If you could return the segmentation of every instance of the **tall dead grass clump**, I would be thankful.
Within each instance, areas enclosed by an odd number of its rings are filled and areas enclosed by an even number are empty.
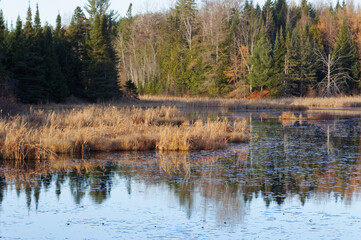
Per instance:
[[[219,120],[219,119],[215,121],[206,120],[206,122],[199,120],[192,124],[185,123],[178,127],[168,126],[161,131],[159,140],[156,147],[160,151],[179,151],[202,150],[213,150],[222,148],[229,142],[244,142],[248,141],[247,129],[247,121],[237,121],[233,123],[233,126],[229,123],[227,119]]]
[[[21,117],[17,117],[8,123],[1,122],[3,127],[1,136],[0,155],[1,159],[25,160],[26,159],[51,159],[56,155],[53,151],[41,145],[38,139],[40,137],[40,133],[39,129],[31,128],[28,123],[24,121]]]
[[[185,151],[223,148],[227,142],[246,141],[247,137],[246,123],[235,122],[231,124],[226,120],[189,122],[176,107],[161,107],[145,109],[131,107],[119,108],[112,106],[90,106],[74,109],[32,110],[27,114],[6,119],[0,119],[0,158],[17,160],[30,159],[53,159],[58,154],[83,154],[87,152],[126,151],[145,151],[149,150],[170,151]]]

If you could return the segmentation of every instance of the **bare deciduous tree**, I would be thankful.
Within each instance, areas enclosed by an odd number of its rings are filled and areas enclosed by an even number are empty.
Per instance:
[[[140,86],[144,87],[146,83],[153,81],[157,76],[159,72],[158,69],[159,68],[157,59],[158,47],[157,39],[159,32],[159,25],[163,18],[161,14],[155,13],[149,13],[137,16],[132,23],[130,27],[131,31],[130,37],[126,42],[123,35],[119,34],[116,45],[117,47],[117,53],[120,60],[119,73],[120,71],[120,81],[123,83],[130,79]]]
[[[337,54],[323,54],[320,50],[316,50],[316,53],[322,65],[322,72],[326,75],[317,85],[320,91],[321,96],[326,97],[330,97],[334,95],[341,94],[343,87],[347,85],[347,81],[350,80],[352,81],[353,79],[343,68],[339,68],[338,65],[339,61],[340,61],[347,56],[340,56],[336,53]]]

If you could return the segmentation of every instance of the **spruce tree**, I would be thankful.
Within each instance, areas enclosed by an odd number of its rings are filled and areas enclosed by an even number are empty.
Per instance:
[[[339,31],[335,47],[332,53],[334,57],[339,58],[337,65],[337,69],[338,67],[340,73],[343,72],[347,73],[350,78],[346,79],[346,83],[347,93],[352,93],[360,88],[359,72],[360,66],[358,59],[357,50],[353,41],[350,37],[350,33],[345,20],[343,23]]]
[[[169,94],[185,93],[186,89],[186,84],[183,80],[178,77],[181,73],[182,69],[183,56],[182,52],[184,52],[184,43],[181,34],[179,30],[179,24],[177,18],[174,14],[170,14],[165,21],[161,26],[160,32],[162,41],[161,40],[162,47],[159,54],[160,62],[160,79],[159,83],[155,87],[155,92],[163,92]]]
[[[248,76],[248,80],[249,84],[253,87],[259,88],[262,92],[264,87],[269,87],[271,82],[272,68],[272,57],[271,55],[272,51],[272,47],[267,38],[263,30],[260,34],[260,37],[257,41],[254,48],[253,55],[250,57],[249,62],[252,66],[252,72]]]
[[[87,58],[86,49],[86,42],[88,26],[86,17],[81,8],[76,6],[69,28],[68,33],[70,51],[67,55],[69,63],[71,66],[70,72],[67,76],[70,94],[81,98],[85,98],[86,80],[86,75],[85,77],[86,69],[86,62],[88,62]]]
[[[262,16],[263,24],[265,28],[265,31],[268,37],[267,38],[271,40],[272,44],[275,38],[275,25],[273,13],[272,8],[273,10],[273,4],[272,0],[266,0],[262,10]]]
[[[71,43],[69,39],[66,35],[66,31],[62,25],[61,17],[59,13],[56,19],[56,25],[55,30],[53,33],[53,45],[54,53],[56,60],[55,64],[59,66],[55,67],[60,69],[59,78],[60,79],[65,82],[60,83],[61,86],[63,86],[63,90],[64,96],[69,96],[69,88],[72,89],[72,93],[76,91],[80,91],[71,83],[74,81],[74,67],[73,52]]]
[[[124,97],[131,98],[136,98],[137,100],[138,96],[138,90],[135,84],[130,80],[128,80],[124,85],[123,87]]]
[[[5,32],[6,30],[4,22],[3,13],[1,9],[0,12],[0,80],[4,78],[5,74],[4,60],[5,56]]]
[[[15,31],[20,31],[21,36],[17,36],[25,41],[14,45],[14,47],[20,47],[20,50],[14,49],[16,57],[15,55],[14,77],[17,81],[17,95],[21,100],[22,102],[29,103],[36,103],[45,101],[49,98],[48,85],[45,79],[45,69],[42,48],[42,37],[40,23],[40,18],[37,17],[34,30],[32,18],[31,8],[29,6],[25,26],[22,34],[20,29]],[[21,24],[18,20],[18,23],[21,27]]]
[[[6,66],[12,74],[12,81],[15,85],[16,80],[15,76],[14,76],[17,71],[18,67],[25,65],[24,64],[24,58],[25,42],[22,27],[22,22],[20,18],[21,17],[18,17],[16,23],[16,27],[14,31],[9,34],[7,52],[8,57]]]
[[[88,11],[91,17],[90,20],[90,25],[89,36],[86,42],[88,62],[86,75],[87,79],[86,93],[89,100],[95,101],[96,100],[105,100],[120,96],[120,91],[117,82],[116,59],[114,50],[111,42],[111,38],[108,26],[109,22],[107,17],[108,1],[104,0],[89,0]]]
[[[204,66],[203,61],[199,54],[202,51],[200,46],[196,44],[193,40],[198,30],[196,24],[196,16],[197,8],[195,0],[177,0],[174,11],[175,17],[174,19],[178,30],[181,34],[182,39],[179,46],[181,47],[181,56],[182,60],[180,68],[177,68],[177,74],[176,81],[178,86],[178,93],[183,94],[189,94],[194,95],[202,93],[202,87],[204,80]]]
[[[40,14],[38,4],[36,6],[36,12],[34,20],[34,27],[36,34],[41,34],[42,29],[41,25]]]
[[[8,81],[8,75],[7,71],[5,67],[6,61],[6,55],[5,42],[5,38],[6,30],[4,22],[3,13],[1,9],[0,12],[0,89],[0,97],[3,97],[8,94],[5,92],[8,91],[8,84],[7,79]]]
[[[284,30],[286,26],[286,18],[288,9],[287,5],[286,0],[276,0],[273,6],[273,12],[275,27],[275,29],[279,29],[282,27]]]
[[[309,35],[307,29],[299,26],[293,31],[291,40],[292,44],[290,56],[290,69],[291,81],[290,86],[292,95],[301,96],[305,96],[315,83],[316,79],[316,60],[314,52],[311,44]]]
[[[271,89],[271,94],[276,96],[280,96],[284,93],[284,89],[285,67],[285,59],[287,48],[286,50],[285,40],[283,34],[282,26],[278,35],[277,33],[276,40],[274,46],[273,53],[273,57],[272,72],[273,72],[270,84]]]
[[[3,12],[4,11],[0,10],[0,63],[1,65],[1,60],[4,56],[5,48],[5,39],[6,29],[3,16]]]
[[[44,53],[45,71],[45,78],[47,82],[49,94],[50,96],[50,100],[56,102],[63,102],[67,95],[68,90],[67,88],[66,81],[60,67],[54,46],[54,43],[51,29],[48,25],[44,29],[44,41],[43,49]]]

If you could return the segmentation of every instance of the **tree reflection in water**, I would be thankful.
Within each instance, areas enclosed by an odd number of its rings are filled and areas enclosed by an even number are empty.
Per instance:
[[[41,191],[46,191],[54,183],[56,195],[61,196],[63,189],[69,188],[75,204],[80,205],[85,197],[90,197],[95,204],[102,204],[111,196],[112,188],[124,180],[128,194],[132,196],[133,182],[141,182],[150,187],[165,186],[178,199],[178,203],[186,212],[189,219],[195,207],[196,195],[200,193],[202,204],[205,208],[210,204],[216,207],[217,218],[221,221],[228,218],[230,222],[242,220],[248,203],[254,198],[262,197],[268,207],[273,201],[280,205],[284,203],[285,199],[297,196],[303,204],[310,198],[321,200],[331,198],[343,200],[346,204],[351,204],[353,197],[359,196],[361,185],[360,144],[360,130],[359,121],[354,119],[345,119],[330,121],[315,121],[297,122],[290,125],[281,124],[273,119],[252,120],[252,139],[249,145],[232,145],[227,149],[214,152],[209,151],[189,153],[176,152],[164,153],[125,153],[92,155],[86,160],[63,158],[57,161],[26,162],[14,164],[6,161],[2,162],[0,168],[0,205],[8,188],[15,187],[19,194],[24,193],[26,197],[26,205],[30,209],[33,203],[37,210]]]

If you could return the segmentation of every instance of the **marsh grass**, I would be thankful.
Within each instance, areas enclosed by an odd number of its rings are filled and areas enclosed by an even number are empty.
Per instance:
[[[55,159],[58,154],[83,154],[89,152],[130,151],[146,151],[150,150],[167,151],[185,151],[215,149],[223,148],[229,142],[244,142],[248,140],[247,127],[246,121],[238,121],[231,123],[226,119],[219,119],[215,121],[203,121],[199,120],[194,122],[187,120],[176,107],[161,107],[145,109],[130,107],[121,108],[110,106],[89,106],[80,108],[47,110],[39,109],[32,109],[30,113],[0,120],[0,158],[15,160],[34,159],[38,160],[45,159]]]
[[[141,101],[145,104],[153,104],[157,105],[161,104],[165,104],[169,106],[176,106],[180,108],[208,108],[217,107],[224,108],[228,110],[247,109],[251,110],[272,109],[280,109],[294,111],[303,111],[309,108],[361,108],[361,96],[345,96],[326,98],[278,98],[272,99],[268,98],[262,99],[242,99],[206,98],[173,97],[161,96],[141,96]]]
[[[208,98],[204,98],[200,97],[196,98],[188,97],[178,97],[156,96],[149,96],[147,95],[140,98],[142,103],[147,104],[151,104],[155,105],[164,104],[168,106],[176,106],[179,108],[222,108],[228,110],[235,110],[239,109],[248,110],[276,109],[282,109],[287,110],[300,111],[307,110],[307,106],[290,104],[290,99],[260,99],[254,100],[242,99]]]

